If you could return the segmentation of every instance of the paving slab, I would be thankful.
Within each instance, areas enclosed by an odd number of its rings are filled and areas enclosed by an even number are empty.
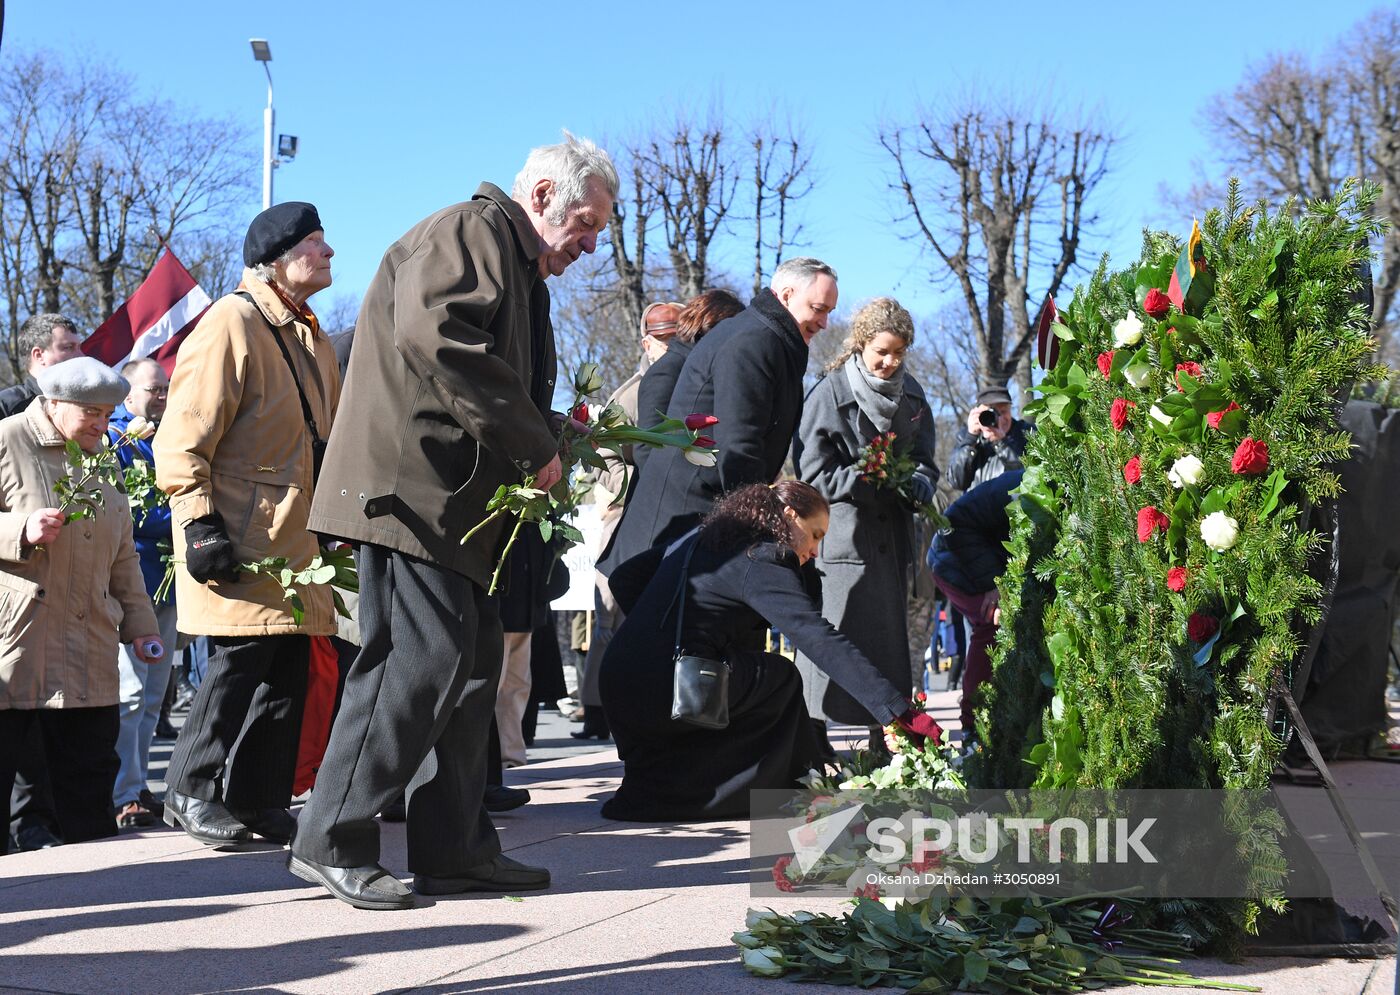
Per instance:
[[[0,991],[187,993],[248,990],[340,994],[374,991],[457,992],[750,992],[777,995],[788,988],[744,974],[728,937],[742,927],[746,910],[756,903],[782,910],[840,911],[840,904],[797,897],[755,902],[747,895],[748,826],[741,821],[689,825],[618,823],[601,818],[598,805],[616,787],[623,768],[609,745],[509,770],[506,781],[531,790],[531,804],[496,819],[504,848],[517,859],[550,867],[555,882],[548,891],[509,896],[481,895],[424,898],[416,909],[392,913],[357,911],[287,874],[284,849],[271,846],[217,852],[163,827],[103,841],[0,858]],[[1233,965],[1212,961],[1188,962],[1202,976],[1258,985],[1268,993],[1392,995],[1394,961],[1309,961],[1272,957]],[[384,863],[406,877],[403,826],[383,826]],[[1370,764],[1346,775],[1357,783],[1400,786],[1400,767]],[[845,728],[832,737],[842,744],[854,742],[864,731]],[[825,986],[814,991],[858,991]]]

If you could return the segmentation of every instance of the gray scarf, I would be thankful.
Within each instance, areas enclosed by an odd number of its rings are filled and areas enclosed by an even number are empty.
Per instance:
[[[889,431],[903,395],[904,368],[902,366],[889,380],[882,380],[869,372],[859,352],[852,354],[844,366],[847,379],[859,408],[882,434]]]

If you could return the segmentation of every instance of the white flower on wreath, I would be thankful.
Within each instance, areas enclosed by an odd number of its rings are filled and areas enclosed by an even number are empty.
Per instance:
[[[1131,311],[1115,324],[1113,330],[1113,338],[1115,346],[1120,348],[1136,345],[1140,342],[1143,336],[1143,324],[1135,312]]]
[[[1220,510],[1207,515],[1201,522],[1200,527],[1201,537],[1208,547],[1218,552],[1228,550],[1236,544],[1238,536],[1238,522]]]
[[[1168,477],[1175,488],[1180,489],[1186,486],[1199,483],[1203,475],[1204,468],[1203,463],[1195,456],[1189,453],[1175,461],[1168,472]]]
[[[1144,364],[1130,364],[1121,371],[1126,379],[1134,388],[1141,389],[1147,385],[1151,376],[1151,368]]]

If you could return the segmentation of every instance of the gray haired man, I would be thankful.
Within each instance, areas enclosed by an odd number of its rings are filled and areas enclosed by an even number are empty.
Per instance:
[[[786,260],[776,269],[769,287],[755,296],[746,310],[717,324],[689,353],[672,394],[667,415],[682,418],[692,413],[713,414],[719,420],[710,432],[719,447],[718,462],[713,466],[695,465],[678,449],[662,449],[650,455],[626,509],[611,548],[598,568],[609,576],[615,566],[655,545],[669,544],[699,523],[718,497],[750,483],[771,483],[781,470],[801,415],[809,343],[825,328],[838,298],[836,273],[828,264],[810,257]]]
[[[81,355],[80,348],[82,337],[75,322],[60,313],[41,313],[30,317],[21,325],[18,336],[19,351],[27,363],[27,375],[23,381],[0,392],[0,419],[21,412],[40,392],[35,376],[43,369]]]
[[[463,545],[460,538],[485,518],[485,505],[500,485],[530,476],[544,489],[561,479],[558,443],[548,415],[555,382],[555,350],[544,278],[559,275],[582,254],[593,252],[610,216],[619,181],[606,152],[566,134],[564,143],[532,150],[510,194],[484,182],[471,200],[440,210],[415,226],[389,248],[367,292],[356,324],[342,411],[332,434],[312,509],[311,529],[358,543],[362,649],[350,671],[314,794],[301,815],[288,869],[360,909],[399,909],[413,905],[410,890],[380,865],[377,813],[407,789],[408,862],[420,894],[523,890],[548,886],[549,872],[504,857],[494,827],[483,809],[487,743],[504,651],[497,606],[485,593],[499,550],[502,528],[489,526]]]

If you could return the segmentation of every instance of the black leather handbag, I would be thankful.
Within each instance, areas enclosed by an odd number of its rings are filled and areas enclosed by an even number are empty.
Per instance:
[[[695,537],[684,558],[680,581],[674,602],[677,610],[673,686],[672,719],[707,729],[725,729],[728,725],[728,690],[730,671],[728,663],[685,653],[681,646],[685,595],[690,560],[699,538]]]

